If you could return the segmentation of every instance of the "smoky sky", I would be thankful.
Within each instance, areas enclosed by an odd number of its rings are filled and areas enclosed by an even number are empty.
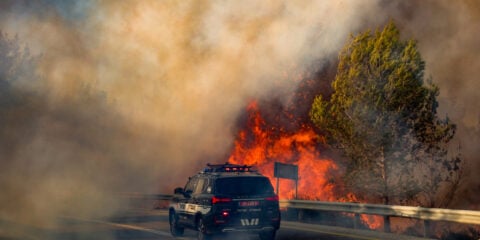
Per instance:
[[[477,144],[479,140],[480,95],[476,92],[480,70],[478,23],[480,19],[479,4],[475,1],[347,1],[217,1],[211,0],[189,1],[46,1],[1,1],[0,6],[0,30],[17,39],[39,60],[31,70],[36,80],[22,79],[10,83],[12,95],[29,96],[25,102],[14,105],[30,130],[25,132],[23,125],[3,124],[10,129],[2,138],[6,143],[10,138],[16,153],[0,160],[8,165],[3,185],[15,190],[1,202],[10,202],[10,210],[0,211],[4,217],[10,217],[18,205],[28,205],[32,185],[23,183],[15,173],[21,173],[35,183],[37,203],[29,208],[40,216],[42,212],[62,213],[62,203],[71,202],[79,206],[92,205],[84,196],[94,196],[99,206],[113,192],[128,191],[149,192],[170,191],[172,187],[183,185],[186,178],[207,162],[223,162],[234,140],[236,120],[250,100],[295,91],[298,82],[292,72],[307,72],[322,69],[322,60],[335,60],[339,51],[351,35],[380,27],[391,19],[396,22],[404,39],[416,39],[427,68],[427,74],[440,88],[440,116],[449,116],[459,127],[456,139],[473,169],[479,169]],[[17,112],[8,110],[8,115],[14,120]],[[478,189],[478,183],[473,180],[468,185]],[[70,190],[80,186],[82,190],[77,194]],[[11,204],[13,196],[23,200]],[[49,206],[49,200],[60,204]],[[476,199],[470,192],[468,198]]]

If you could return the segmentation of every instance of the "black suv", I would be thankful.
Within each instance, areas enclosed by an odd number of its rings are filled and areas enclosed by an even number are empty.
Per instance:
[[[190,228],[198,231],[198,239],[208,239],[215,234],[234,232],[258,233],[262,240],[273,240],[280,225],[280,216],[278,197],[274,192],[271,182],[268,178],[253,170],[251,166],[225,163],[226,164],[207,164],[207,168],[191,177],[184,188],[176,188],[169,209],[169,220],[171,233],[174,237],[183,235],[185,228]]]

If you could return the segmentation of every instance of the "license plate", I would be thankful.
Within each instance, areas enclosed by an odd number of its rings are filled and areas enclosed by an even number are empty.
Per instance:
[[[240,201],[239,204],[240,207],[255,207],[260,205],[260,202],[258,201]]]

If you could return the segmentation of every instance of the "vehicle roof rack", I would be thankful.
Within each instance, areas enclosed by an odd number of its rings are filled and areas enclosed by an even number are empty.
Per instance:
[[[244,165],[232,164],[228,162],[227,162],[223,164],[213,164],[207,163],[207,167],[202,171],[206,173],[215,172],[257,172],[251,168],[253,168],[253,166],[249,165]]]

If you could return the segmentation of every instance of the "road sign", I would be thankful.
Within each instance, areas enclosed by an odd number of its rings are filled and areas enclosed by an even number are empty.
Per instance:
[[[295,199],[297,198],[298,190],[298,166],[296,165],[280,163],[281,162],[275,162],[274,165],[274,175],[277,179],[276,188],[277,194],[279,194],[279,178],[282,178],[291,179],[295,181]]]
[[[281,178],[285,178],[289,179],[298,180],[298,166],[290,164],[286,164],[278,162],[275,162],[274,167],[274,177]]]

